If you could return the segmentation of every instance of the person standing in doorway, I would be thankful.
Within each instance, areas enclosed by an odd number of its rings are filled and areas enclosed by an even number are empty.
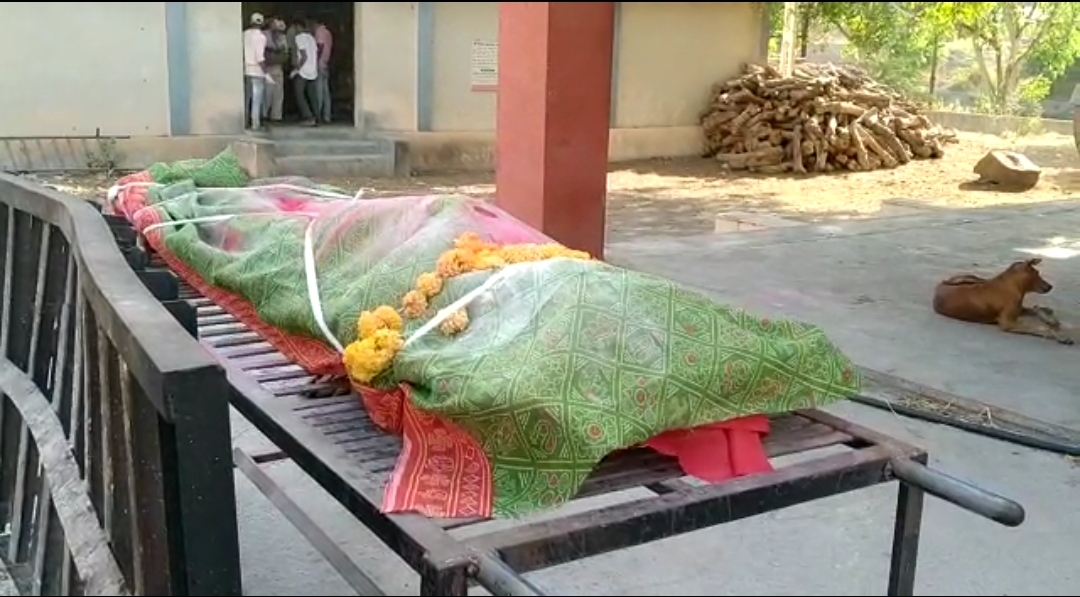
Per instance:
[[[265,22],[263,15],[256,12],[251,15],[249,25],[243,32],[243,49],[245,92],[245,123],[249,125],[252,130],[262,130],[262,124],[261,120],[267,83],[267,73],[265,69],[265,55],[267,40],[264,30]]]
[[[294,14],[289,18],[286,30],[286,40],[288,45],[290,62],[288,72],[293,72],[300,66],[299,55],[296,44],[296,37],[300,31],[304,29],[304,16],[300,14]],[[285,99],[291,113],[299,114],[299,107],[296,103],[296,94],[294,93]],[[295,88],[295,81],[291,84]]]
[[[267,33],[267,44],[265,52],[265,59],[268,81],[263,111],[263,116],[270,121],[277,123],[282,121],[283,115],[285,76],[285,69],[289,62],[289,50],[285,32],[285,25],[284,20],[277,18],[272,18]]]
[[[311,23],[306,23],[298,28],[295,40],[296,54],[296,67],[290,77],[293,81],[298,107],[301,113],[302,124],[306,126],[317,126],[318,94],[317,90],[318,68],[318,48],[314,36],[310,33]]]
[[[332,52],[333,42],[333,36],[323,22],[318,21],[314,30],[314,35],[318,48],[318,73],[317,86],[319,99],[316,114],[325,123],[330,123],[332,114],[331,107],[330,76],[329,63]]]

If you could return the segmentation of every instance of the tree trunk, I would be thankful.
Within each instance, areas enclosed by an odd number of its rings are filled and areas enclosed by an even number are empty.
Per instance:
[[[799,56],[805,59],[808,54],[808,46],[811,20],[810,13],[806,6],[801,11],[801,20],[799,38],[800,36]]]
[[[784,9],[783,27],[781,35],[779,67],[781,75],[786,77],[791,76],[794,69],[795,55],[795,46],[797,31],[797,20],[798,2],[784,2]]]
[[[935,94],[937,82],[937,75],[940,51],[940,40],[939,36],[935,36],[933,44],[933,48],[930,65],[929,92],[931,96]]]

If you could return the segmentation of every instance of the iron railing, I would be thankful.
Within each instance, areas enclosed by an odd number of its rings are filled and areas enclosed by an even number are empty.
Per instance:
[[[0,173],[0,386],[0,559],[24,595],[240,595],[239,555],[228,414],[229,386],[221,366],[181,324],[184,305],[158,301],[152,290],[175,279],[166,271],[132,270],[122,251],[135,242],[124,226],[111,227],[91,204]]]

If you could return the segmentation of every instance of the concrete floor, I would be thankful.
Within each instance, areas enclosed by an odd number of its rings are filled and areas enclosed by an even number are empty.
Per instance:
[[[1037,338],[1002,334],[994,326],[979,326],[945,319],[930,311],[933,288],[940,279],[962,272],[995,274],[1014,260],[1031,257],[1034,249],[1045,255],[1040,271],[1056,287],[1049,295],[1028,299],[1053,308],[1080,343],[1080,203],[1058,203],[1026,207],[930,213],[841,224],[808,225],[749,233],[671,238],[645,238],[611,245],[608,259],[633,269],[659,273],[707,292],[722,301],[766,314],[789,316],[817,323],[862,366],[1024,413],[1029,416],[1080,429],[1080,377],[1074,366],[1080,359],[1080,349]]]
[[[1080,205],[1045,205],[1020,209],[922,215],[828,226],[811,225],[742,234],[676,238],[642,238],[612,243],[609,259],[632,268],[655,272],[707,291],[723,301],[773,315],[784,314],[820,324],[859,364],[1057,423],[1080,428],[1080,349],[1033,338],[1003,335],[993,329],[941,320],[926,306],[936,280],[957,271],[992,271],[1025,254],[1018,249],[1053,246],[1058,257],[1080,250]],[[550,595],[857,595],[885,593],[896,487],[893,483],[528,575]],[[1027,511],[1027,522],[1016,530],[1002,527],[930,497],[926,507],[915,593],[945,595],[1074,595],[1080,592],[1080,577],[1073,549],[1080,548],[1080,468],[1070,460],[849,403],[829,410],[927,449],[933,466],[1022,502]],[[240,473],[236,473],[245,589],[248,595],[353,594],[329,566]],[[271,474],[393,595],[417,594],[417,577],[289,462],[270,466]],[[1063,321],[1080,321],[1080,260],[1046,258],[1042,272],[1057,288],[1043,303],[1057,309]],[[265,441],[236,416],[234,428],[237,443],[252,447]]]

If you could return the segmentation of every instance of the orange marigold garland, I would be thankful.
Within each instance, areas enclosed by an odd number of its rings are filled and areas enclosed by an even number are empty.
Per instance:
[[[344,348],[343,360],[349,379],[365,386],[388,368],[404,342],[402,331],[403,322],[401,316],[391,306],[381,306],[372,311],[362,311],[357,323],[358,339]]]
[[[455,239],[454,248],[447,250],[438,258],[435,271],[423,273],[417,278],[414,288],[403,295],[400,312],[385,304],[371,311],[362,311],[357,323],[358,338],[344,349],[343,361],[350,379],[365,386],[389,368],[394,358],[405,342],[402,334],[403,318],[418,318],[426,312],[432,299],[442,291],[446,280],[467,273],[501,268],[509,264],[541,261],[554,258],[591,259],[588,253],[567,248],[557,243],[500,245],[483,241],[476,233],[467,232]],[[466,310],[462,308],[449,315],[438,327],[443,334],[453,336],[467,328],[469,322]]]

